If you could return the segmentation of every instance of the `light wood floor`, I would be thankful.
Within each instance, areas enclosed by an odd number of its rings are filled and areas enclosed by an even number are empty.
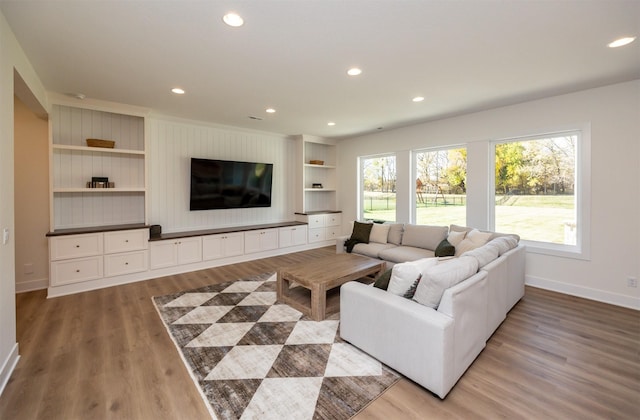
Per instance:
[[[21,358],[0,400],[0,419],[206,419],[208,413],[175,348],[156,313],[151,297],[275,270],[279,267],[334,252],[332,247],[163,278],[47,300],[45,290],[17,295],[17,331]],[[640,418],[640,312],[532,288],[527,288],[525,297],[519,302],[493,336],[482,353],[443,401],[404,378],[358,415],[356,419],[475,419],[518,418],[535,419]]]

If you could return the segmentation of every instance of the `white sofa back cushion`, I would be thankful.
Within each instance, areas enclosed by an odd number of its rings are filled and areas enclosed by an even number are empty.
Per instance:
[[[395,264],[392,269],[392,273],[387,290],[390,293],[401,296],[405,295],[409,289],[413,286],[415,282],[421,279],[422,273],[430,267],[434,266],[439,263],[437,258],[425,258],[414,261]]]
[[[443,294],[445,290],[457,284],[475,274],[478,270],[478,262],[476,258],[463,256],[456,259],[447,260],[428,268],[422,272],[422,277],[419,283],[413,298],[416,302],[432,308],[437,309]]]
[[[435,250],[440,242],[448,236],[448,226],[433,226],[408,224],[405,225],[402,240],[402,245],[409,246],[431,250]]]
[[[476,258],[480,269],[492,261],[498,258],[500,254],[500,248],[495,244],[489,242],[484,245],[462,254],[461,257],[470,256]]]

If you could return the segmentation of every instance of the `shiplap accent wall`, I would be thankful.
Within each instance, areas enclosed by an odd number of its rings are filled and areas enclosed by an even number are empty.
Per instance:
[[[296,158],[294,141],[288,137],[275,134],[245,131],[231,128],[223,128],[192,122],[184,122],[156,116],[147,118],[149,173],[149,224],[161,224],[163,233],[269,223],[294,220],[294,189],[293,178],[296,174]],[[272,207],[266,208],[190,211],[189,206],[190,176],[190,161],[191,157],[210,159],[232,160],[267,163],[273,163]]]

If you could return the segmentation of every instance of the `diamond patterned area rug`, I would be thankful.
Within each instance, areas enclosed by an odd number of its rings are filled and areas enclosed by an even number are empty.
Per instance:
[[[316,322],[286,304],[276,304],[276,275],[271,272],[254,277],[153,298],[154,303],[170,335],[177,347],[213,418],[226,419],[347,419],[356,414],[399,379],[399,374],[339,338],[339,315],[335,315],[324,321]]]

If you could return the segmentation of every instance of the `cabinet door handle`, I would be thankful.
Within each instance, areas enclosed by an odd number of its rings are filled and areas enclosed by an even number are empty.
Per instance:
[[[128,262],[125,262],[125,265],[128,265]]]
[[[80,273],[80,270],[78,269],[76,269],[76,273]]]
[[[80,248],[80,245],[77,245],[74,247],[79,248]]]
[[[128,243],[130,241],[127,239],[126,238],[125,243]]]

